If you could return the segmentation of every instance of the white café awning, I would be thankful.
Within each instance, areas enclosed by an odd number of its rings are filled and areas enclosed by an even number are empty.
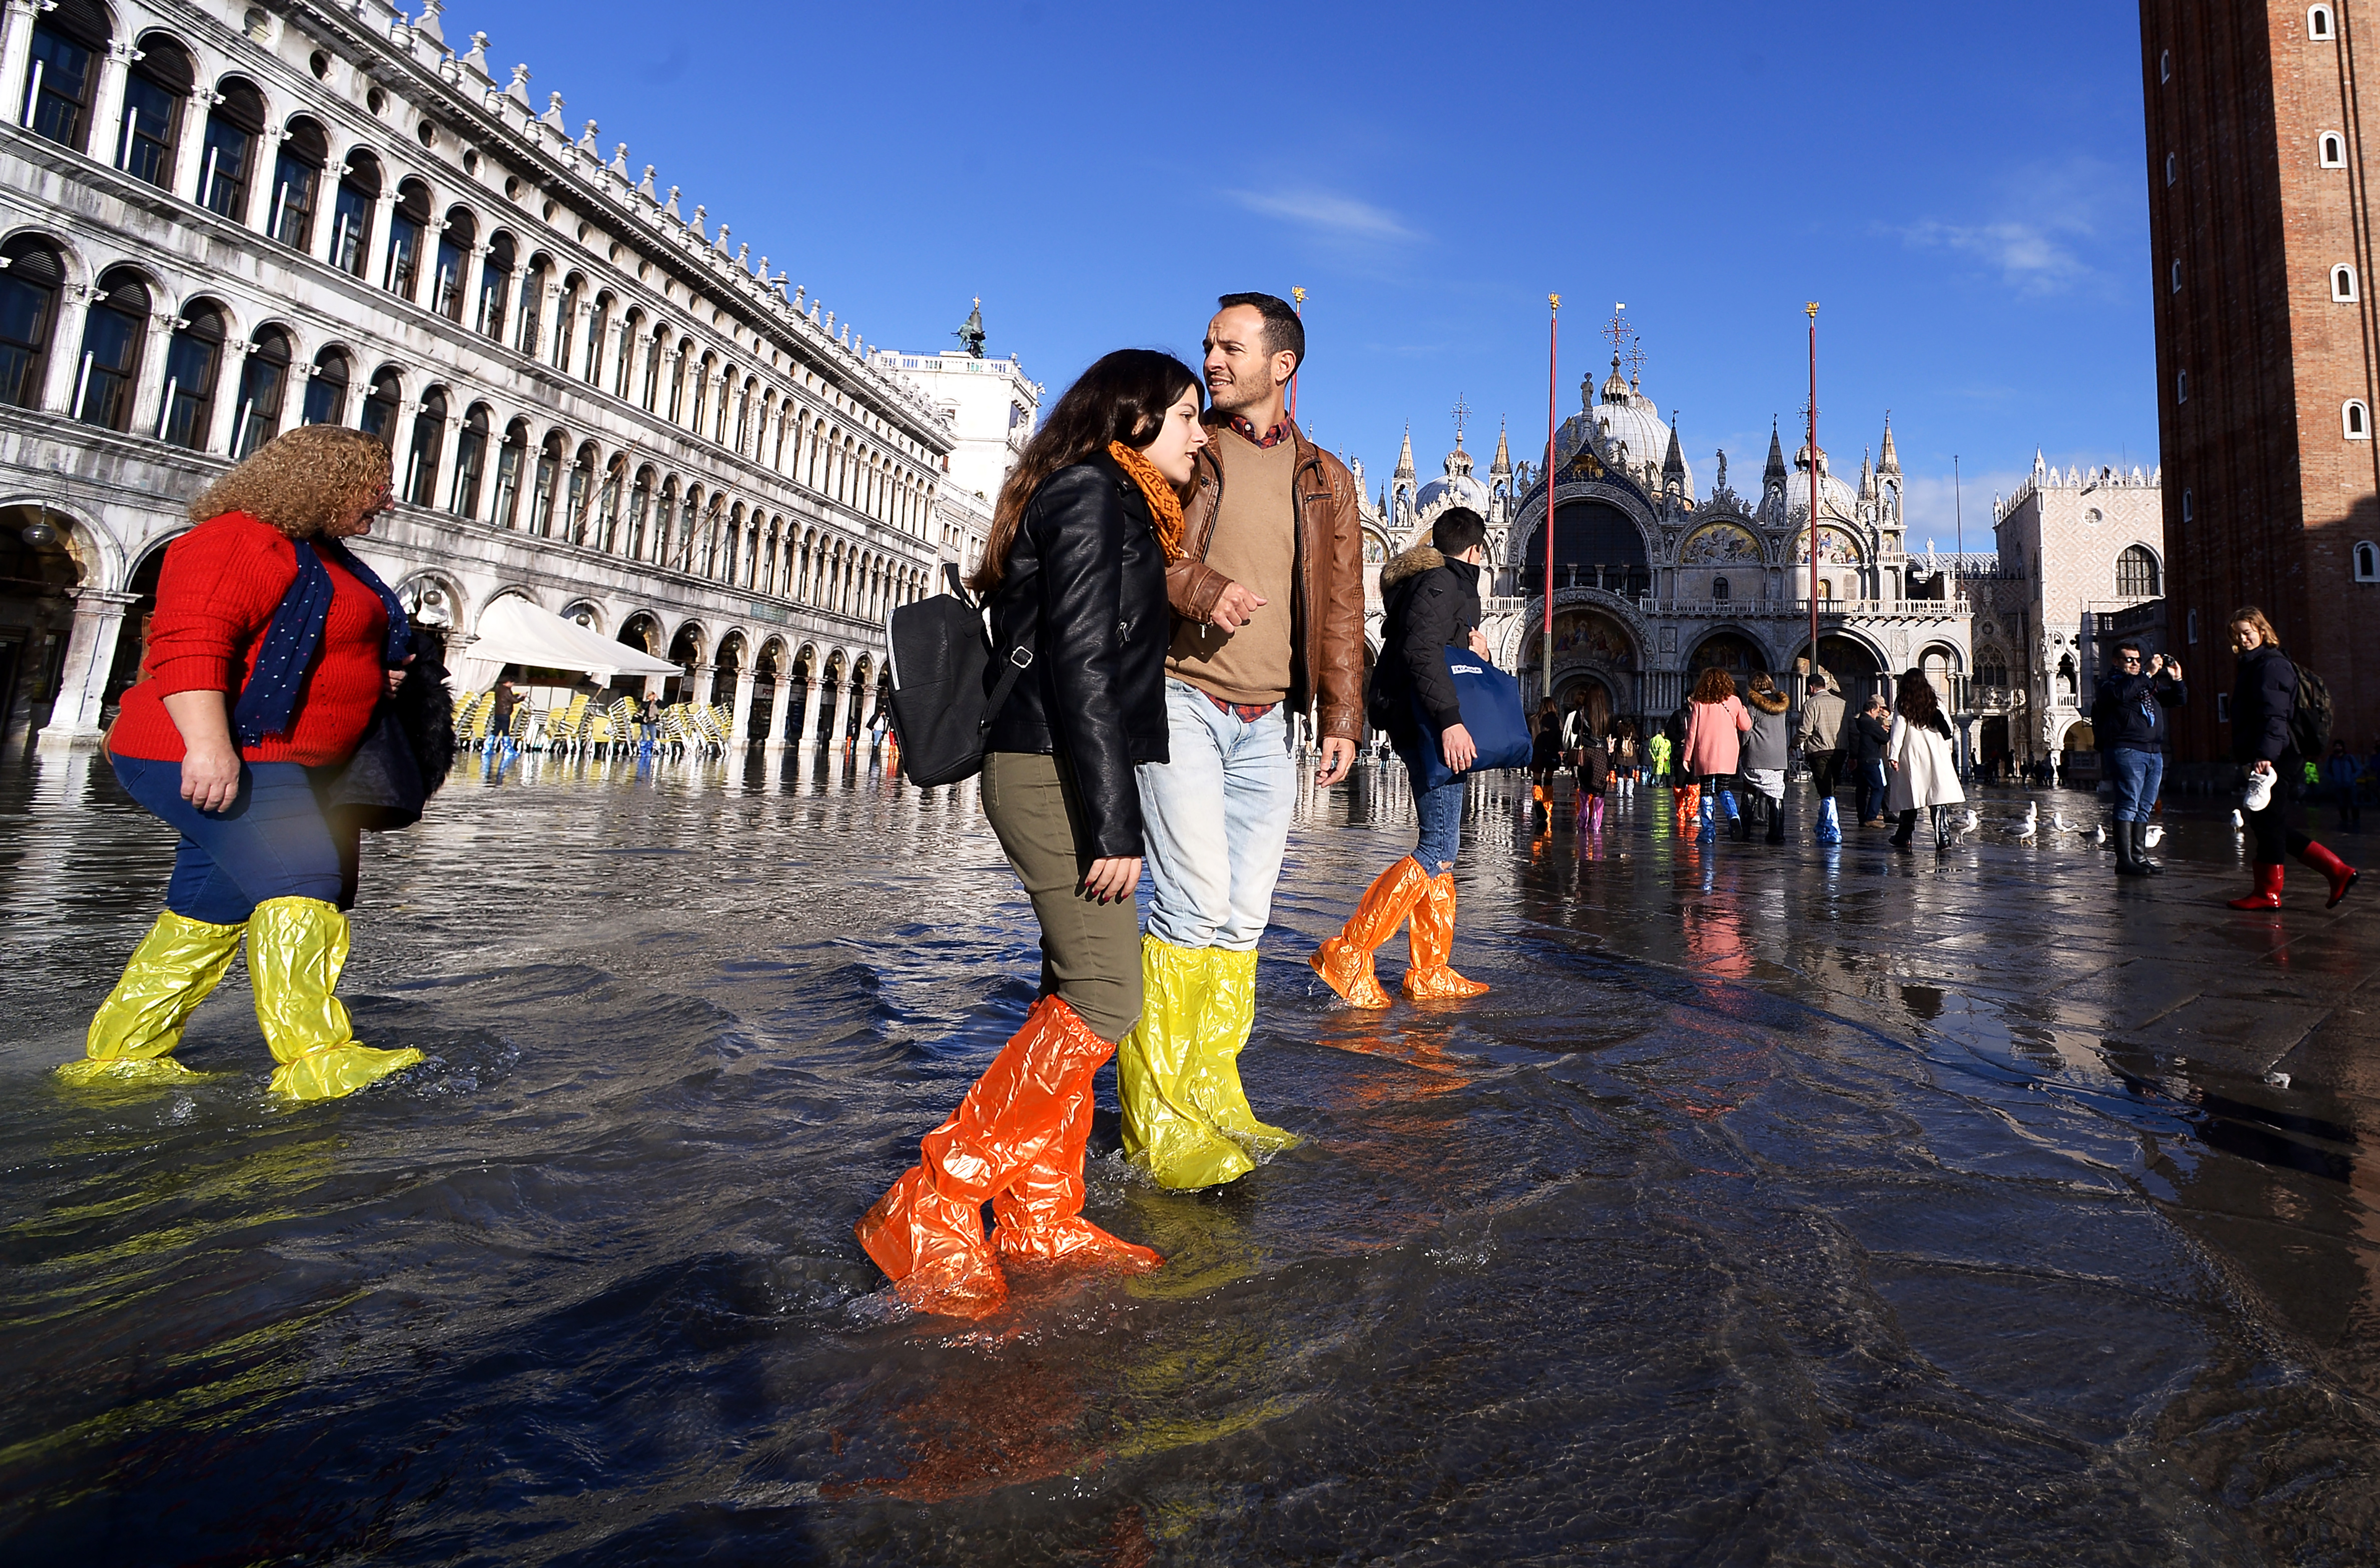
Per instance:
[[[516,595],[505,595],[490,603],[483,612],[476,639],[462,650],[453,667],[457,693],[481,690],[493,683],[506,664],[583,672],[601,683],[617,675],[682,675],[681,667],[545,611]]]

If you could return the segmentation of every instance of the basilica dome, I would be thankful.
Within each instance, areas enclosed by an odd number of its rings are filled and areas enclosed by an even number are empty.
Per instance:
[[[1820,514],[1834,515],[1846,519],[1857,518],[1858,494],[1852,486],[1832,474],[1824,448],[1819,449],[1818,458]],[[1809,510],[1810,480],[1810,448],[1806,444],[1796,452],[1793,460],[1794,474],[1786,482],[1785,500],[1789,515],[1806,517]]]
[[[1426,514],[1441,505],[1459,505],[1478,514],[1483,519],[1488,517],[1493,498],[1488,487],[1467,471],[1467,463],[1464,471],[1450,472],[1421,486],[1415,497],[1415,510]]]
[[[1648,492],[1658,492],[1671,437],[1670,426],[1661,419],[1653,401],[1621,374],[1615,356],[1610,373],[1600,389],[1599,397],[1563,423],[1556,442],[1557,461],[1566,463],[1588,437],[1588,421],[1594,422],[1597,450],[1611,466],[1620,467]],[[1688,495],[1695,493],[1690,464],[1684,477]],[[1582,400],[1587,396],[1588,383],[1582,383]]]

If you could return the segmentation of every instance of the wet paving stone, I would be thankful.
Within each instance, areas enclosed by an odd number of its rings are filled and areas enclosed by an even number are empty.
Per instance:
[[[1456,965],[1496,989],[1473,1003],[1346,1010],[1303,963],[1413,833],[1394,768],[1305,797],[1263,955],[1245,1077],[1258,1111],[1306,1140],[1226,1190],[1165,1194],[1127,1173],[1104,1118],[1089,1169],[1091,1216],[1169,1258],[1140,1279],[1018,1274],[1010,1310],[971,1328],[897,1313],[849,1229],[1024,1015],[1038,968],[1030,918],[967,786],[921,793],[844,757],[667,763],[468,760],[419,829],[370,843],[346,993],[368,1042],[420,1046],[424,1066],[334,1105],[275,1105],[240,969],[195,1019],[181,1057],[208,1076],[164,1092],[68,1091],[51,1076],[160,902],[172,844],[88,758],[0,766],[0,1543],[14,1561],[509,1562],[2352,1564],[2380,1561],[2380,903],[2325,909],[2307,875],[2277,916],[2220,907],[2246,881],[2241,844],[2213,803],[2170,802],[2161,880],[2119,884],[2107,852],[2074,835],[2015,836],[2025,796],[1990,790],[1950,852],[1899,854],[1854,826],[1841,848],[1764,844],[1680,840],[1663,796],[1643,789],[1594,837],[1529,820],[1525,783],[1482,781],[1467,819]]]

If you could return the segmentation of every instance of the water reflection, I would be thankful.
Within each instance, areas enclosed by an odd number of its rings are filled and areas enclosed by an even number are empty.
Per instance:
[[[2284,1562],[2373,1537],[2380,1270],[2369,1139],[2380,1087],[2353,1006],[2376,954],[2356,923],[2286,918],[2284,938],[2203,916],[2237,853],[2216,820],[2180,820],[2155,898],[2117,897],[2082,850],[1983,835],[1912,869],[1869,833],[1840,847],[1694,843],[1658,789],[1610,802],[1602,835],[1530,820],[1525,780],[1478,780],[1467,807],[1458,961],[1496,988],[1475,1003],[1354,1013],[1315,982],[1302,957],[1413,833],[1410,795],[1393,763],[1303,797],[1244,1070],[1258,1108],[1307,1140],[1219,1194],[1141,1186],[1100,1138],[1087,1212],[1170,1258],[1148,1277],[1019,1276],[1008,1315],[967,1331],[893,1313],[848,1230],[1028,1005],[1034,929],[966,786],[916,792],[857,750],[704,760],[469,760],[422,830],[372,844],[350,984],[369,1038],[421,1044],[431,1064],[353,1100],[296,1112],[270,1104],[239,987],[200,1010],[185,1053],[210,1076],[165,1094],[66,1095],[46,1076],[155,906],[171,847],[86,761],[28,763],[0,781],[0,897],[11,925],[0,1144],[12,1310],[1,1322],[0,1473],[21,1561],[200,1559],[1170,1562],[1371,1560],[1867,1561],[1925,1540],[1926,1562]]]

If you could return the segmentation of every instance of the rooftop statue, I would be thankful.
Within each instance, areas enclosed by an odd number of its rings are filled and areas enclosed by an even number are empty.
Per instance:
[[[980,313],[980,298],[973,299],[973,308],[964,325],[953,334],[970,357],[979,359],[984,358],[984,346],[986,335]]]

